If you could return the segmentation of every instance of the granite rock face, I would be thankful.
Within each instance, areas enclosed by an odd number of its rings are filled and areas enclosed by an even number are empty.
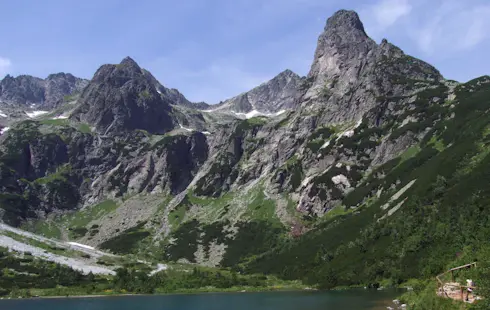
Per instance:
[[[12,105],[19,105],[21,106],[35,104],[38,108],[47,109],[51,109],[63,104],[65,98],[81,92],[88,83],[87,80],[75,77],[68,73],[59,73],[49,75],[45,80],[27,75],[22,75],[15,77],[8,75],[0,81],[0,101]]]
[[[249,91],[227,100],[215,106],[211,106],[209,109],[221,111],[229,111],[237,113],[248,113],[252,111],[257,111],[266,114],[272,114],[284,110],[294,109],[298,104],[299,93],[298,91],[302,81],[302,78],[290,70],[286,70],[281,73],[269,81]]]
[[[385,97],[406,95],[416,91],[415,83],[426,84],[419,86],[423,87],[443,79],[439,72],[429,64],[404,54],[400,49],[384,40],[379,45],[366,35],[363,25],[355,11],[340,10],[328,19],[324,31],[319,37],[313,63],[307,78],[307,87],[302,99],[303,105],[318,105],[325,110],[325,121],[330,122],[355,121],[377,104],[376,99],[380,97]]]
[[[71,118],[90,124],[98,131],[105,134],[122,132],[138,129],[145,130],[151,133],[164,133],[172,129],[175,125],[171,115],[171,102],[160,96],[149,78],[133,59],[126,57],[119,65],[104,65],[98,69],[91,81],[84,90],[78,102],[78,106],[72,114]]]

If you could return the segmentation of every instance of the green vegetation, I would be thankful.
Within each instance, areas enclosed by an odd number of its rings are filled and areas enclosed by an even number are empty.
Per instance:
[[[489,178],[490,164],[490,141],[487,137],[487,128],[490,118],[486,112],[490,106],[490,88],[488,84],[478,92],[460,91],[457,96],[459,103],[454,107],[455,117],[448,120],[441,118],[434,126],[431,134],[439,138],[433,140],[421,141],[419,146],[412,147],[399,157],[375,169],[370,175],[365,177],[357,188],[344,198],[343,206],[361,206],[356,211],[339,215],[317,223],[313,229],[295,240],[281,241],[277,246],[247,262],[245,266],[247,272],[274,274],[286,279],[298,279],[327,288],[343,285],[365,285],[376,287],[388,279],[394,285],[398,285],[410,279],[417,278],[429,280],[446,269],[468,247],[472,250],[465,257],[466,262],[474,261],[480,249],[487,245],[490,228],[488,224],[488,206],[490,202]],[[393,194],[415,179],[414,185],[390,203]],[[386,219],[387,210],[403,201],[401,208]],[[319,184],[328,184],[331,172],[313,181]],[[358,139],[357,134],[343,142],[344,146]],[[385,209],[380,207],[389,202],[390,207]],[[359,126],[360,133],[367,130]],[[490,254],[483,259],[490,260]],[[432,88],[432,92],[440,91]]]
[[[424,281],[417,281],[414,287],[413,291],[410,291],[402,295],[400,298],[401,301],[406,304],[411,308],[408,309],[421,310],[460,310],[465,309],[464,304],[459,302],[448,299],[443,298],[436,295],[437,287],[435,280],[426,280]]]
[[[85,123],[82,123],[78,124],[78,130],[83,133],[90,134],[92,131],[89,125]]]
[[[61,232],[59,228],[56,224],[51,221],[48,221],[43,219],[43,220],[34,221],[34,222],[26,224],[23,228],[27,230],[34,231],[41,235],[46,237],[49,238],[54,238],[59,239],[61,236]]]
[[[65,164],[65,165],[58,167],[56,172],[48,175],[45,177],[36,179],[34,182],[37,184],[44,185],[48,185],[48,186],[53,183],[57,184],[60,183],[66,183],[68,178],[69,178],[71,171],[71,167],[69,164]]]
[[[147,99],[151,97],[151,95],[149,91],[145,89],[145,90],[139,93],[139,97],[143,99]]]
[[[124,231],[116,236],[100,244],[100,248],[109,250],[114,253],[119,254],[127,254],[132,253],[136,250],[139,243],[144,239],[150,235],[150,232],[144,229],[145,222],[143,222],[134,227]]]
[[[66,215],[64,221],[68,227],[85,227],[92,221],[102,217],[102,216],[111,212],[115,210],[118,206],[115,201],[111,200],[106,200],[96,205],[83,209],[74,213]]]
[[[68,236],[72,239],[77,239],[83,237],[88,233],[95,234],[98,230],[98,225],[87,226],[92,222],[99,219],[105,215],[110,213],[117,209],[118,206],[116,202],[112,200],[106,200],[96,205],[68,213],[48,220],[36,221],[33,223],[25,226],[25,228],[32,231],[50,238],[60,238],[62,229],[68,230]],[[62,177],[49,175],[48,177],[42,179],[41,181],[35,180],[41,184],[48,184],[53,180],[57,180]]]
[[[247,210],[244,215],[248,218],[261,221],[269,221],[273,222],[278,220],[275,214],[275,203],[273,200],[269,199],[265,196],[264,192],[260,186],[259,190],[253,194],[254,198],[247,206]]]
[[[403,152],[400,156],[402,162],[407,160],[417,155],[417,153],[419,153],[421,149],[418,145],[408,148],[404,153]]]
[[[77,96],[75,95],[65,95],[63,98],[64,102],[69,102],[75,100]]]
[[[99,295],[108,295],[132,293],[139,294],[210,291],[269,290],[276,290],[296,288],[304,288],[300,282],[288,282],[261,275],[241,275],[233,271],[210,268],[194,268],[190,270],[169,269],[150,276],[148,267],[138,264],[126,264],[121,268],[117,270],[115,276],[99,276],[91,274],[85,275],[68,267],[34,258],[27,253],[23,254],[13,252],[9,253],[6,249],[0,247],[0,270],[2,270],[2,277],[0,277],[0,296],[21,297],[46,296],[65,296],[88,295],[94,294]]]
[[[61,126],[65,126],[69,125],[69,120],[67,119],[44,119],[46,120],[41,120],[40,123],[44,125]]]

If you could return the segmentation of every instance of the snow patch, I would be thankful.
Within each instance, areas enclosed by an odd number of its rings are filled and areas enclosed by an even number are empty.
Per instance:
[[[302,180],[301,187],[305,187],[310,181],[313,177],[314,176],[310,176],[306,177],[303,181]]]
[[[203,131],[202,133],[205,135],[210,135],[212,134],[208,131]]]
[[[355,129],[359,127],[362,123],[362,118],[358,120],[354,128]]]
[[[321,149],[323,149],[329,146],[330,144],[330,140],[329,140],[323,144],[320,148]]]
[[[157,93],[161,95],[163,93],[161,91],[157,90]]]
[[[273,114],[274,116],[278,116],[286,112],[286,110],[281,110]]]
[[[95,248],[91,246],[86,245],[74,242],[67,242],[67,244],[68,244],[79,247],[92,250],[95,250]]]
[[[10,129],[10,127],[5,127],[1,129],[0,130],[0,134],[2,134],[2,135]]]
[[[244,118],[249,119],[258,116],[265,116],[264,114],[256,110],[253,110],[247,113],[241,113],[232,111],[232,113],[236,115],[242,117],[246,117]]]
[[[38,110],[30,112],[25,112],[29,118],[34,118],[39,116],[42,115],[49,113],[49,111],[45,111]]]
[[[179,123],[180,128],[186,131],[190,132],[194,131],[192,129],[188,128],[185,127],[180,124]]]
[[[151,271],[150,273],[150,277],[151,276],[161,271],[169,269],[167,268],[169,267],[165,264],[157,264],[157,268],[156,269]]]
[[[60,115],[53,118],[54,119],[68,119],[68,116],[64,115]]]
[[[396,193],[392,196],[388,202],[381,206],[382,209],[385,210],[389,207],[391,203],[399,199],[407,190],[411,188],[416,181],[416,179],[414,179],[402,188]]]
[[[341,138],[345,136],[346,137],[352,137],[354,134],[355,129],[359,127],[362,123],[362,118],[359,120],[358,120],[354,127],[341,133],[336,140],[337,141]]]
[[[0,116],[3,117],[7,117],[7,115],[3,113],[4,112],[0,110]]]
[[[218,108],[217,109],[205,110],[199,110],[202,112],[208,113],[218,111],[222,109]]]
[[[347,177],[341,174],[333,177],[332,176],[332,181],[335,185],[342,184],[346,186],[346,187],[350,187],[350,183],[347,178]]]

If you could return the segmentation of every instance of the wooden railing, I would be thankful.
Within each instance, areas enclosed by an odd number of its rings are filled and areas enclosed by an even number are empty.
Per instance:
[[[477,268],[477,264],[478,263],[474,262],[472,263],[460,266],[450,269],[447,271],[437,276],[436,277],[438,284],[438,288],[444,293],[444,297],[449,298],[450,298],[447,293],[444,289],[444,285],[445,283],[441,278],[446,275],[450,273],[451,273],[451,281],[454,282],[454,272],[463,269],[465,269],[473,267]],[[464,297],[464,290],[469,288],[474,289],[478,288],[475,286],[464,286],[460,285],[461,299],[462,301]]]

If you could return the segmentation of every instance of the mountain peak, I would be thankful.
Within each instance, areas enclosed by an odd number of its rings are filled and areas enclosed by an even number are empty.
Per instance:
[[[285,70],[280,73],[275,77],[274,76],[274,80],[276,78],[286,76],[284,77],[295,76],[299,78],[299,74],[298,76],[296,73],[289,69],[287,69]]]
[[[141,71],[141,69],[140,67],[135,60],[134,61],[131,57],[127,56],[120,62],[119,66],[122,66],[126,68],[130,68],[134,69],[138,71]]]
[[[350,38],[356,38],[356,39],[368,37],[365,31],[363,24],[360,19],[358,14],[354,11],[348,10],[339,10],[330,17],[327,21],[325,28],[325,32],[332,34],[336,34],[342,36],[342,37],[347,36]],[[354,37],[351,35],[355,35]]]

